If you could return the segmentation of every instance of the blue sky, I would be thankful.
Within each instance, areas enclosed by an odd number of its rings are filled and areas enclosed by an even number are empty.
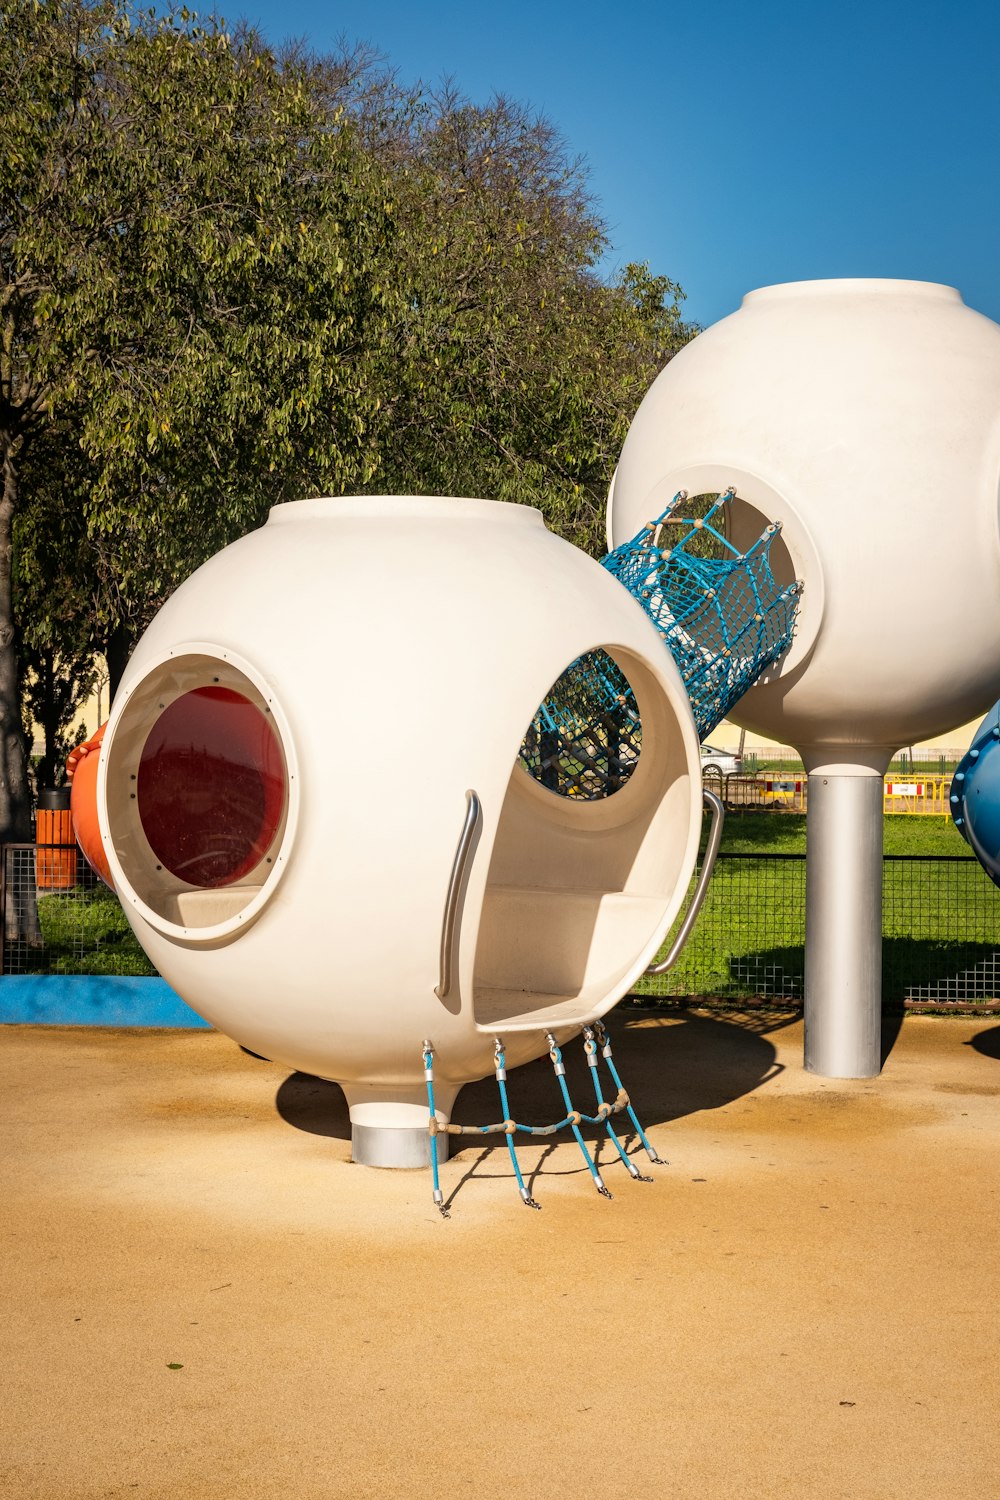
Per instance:
[[[246,0],[242,5],[218,0],[223,15],[254,21],[271,41],[305,36],[316,50],[331,50],[340,36],[374,45],[405,83],[439,84],[449,76],[477,103],[501,91],[545,114],[589,165],[591,186],[608,226],[612,246],[604,270],[641,259],[683,284],[688,317],[706,325],[734,310],[746,290],[772,282],[831,276],[895,276],[948,282],[959,287],[968,303],[1000,321],[1000,199],[998,195],[1000,7],[977,0],[877,0],[828,3],[638,0],[618,11],[596,0],[504,0],[479,8],[449,0],[423,5],[395,0]]]

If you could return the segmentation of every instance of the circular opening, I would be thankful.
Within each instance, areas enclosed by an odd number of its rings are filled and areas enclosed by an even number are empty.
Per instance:
[[[772,526],[767,553],[767,567],[779,592],[792,589],[797,582],[802,586],[795,613],[793,637],[789,648],[766,668],[759,679],[761,683],[773,682],[799,668],[812,652],[822,624],[825,595],[823,571],[812,537],[788,497],[761,477],[728,463],[707,463],[670,469],[649,487],[638,510],[634,496],[627,506],[619,484],[615,486],[615,514],[610,516],[611,538],[619,549],[639,539],[642,529],[665,512],[681,489],[689,496],[677,514],[682,521],[704,516],[715,500],[728,489],[736,492],[710,522],[733,548],[746,555]],[[728,550],[711,537],[695,536],[685,541],[685,553],[698,564],[724,561]],[[671,526],[660,527],[659,546],[671,546]]]
[[[732,548],[745,555],[759,543],[771,525],[771,517],[737,492],[711,518],[709,523],[685,540],[685,550],[688,556],[710,561],[732,562],[733,558]],[[775,583],[781,590],[796,582],[795,566],[783,535],[778,531],[771,538],[768,550],[768,563]],[[686,496],[672,512],[672,522],[689,522],[693,520],[706,520],[725,492],[710,491]],[[661,527],[658,538],[663,546],[669,544],[666,528]]]
[[[147,735],[138,765],[137,796],[139,818],[153,854],[166,870],[191,885],[203,889],[224,887],[244,878],[262,861],[273,843],[280,824],[286,792],[285,772],[280,747],[269,718],[247,697],[231,688],[213,685],[186,691],[165,708]]]
[[[159,931],[184,942],[214,942],[249,928],[273,892],[285,866],[298,803],[294,758],[288,728],[268,687],[251,665],[229,652],[201,643],[173,651],[150,667],[116,704],[108,725],[98,773],[98,805],[102,838],[118,896]]]
[[[600,649],[576,658],[554,683],[530,722],[519,752],[521,764],[536,781],[558,795],[592,801],[610,797],[623,788],[636,769],[640,755],[642,727],[635,696],[626,675],[608,653]]]

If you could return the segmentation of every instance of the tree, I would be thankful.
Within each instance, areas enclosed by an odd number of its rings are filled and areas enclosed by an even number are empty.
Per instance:
[[[615,285],[604,284],[594,270],[606,246],[603,226],[589,196],[585,173],[551,125],[502,97],[480,108],[450,93],[422,102],[395,146],[403,276],[408,284],[396,377],[385,418],[394,436],[384,453],[379,482],[392,489],[482,495],[537,504],[556,529],[597,550],[608,485],[631,415],[655,374],[694,332],[681,321],[679,287],[641,266],[629,266]]]
[[[27,502],[21,486],[34,445],[73,445],[86,457],[91,481],[83,509],[93,550],[96,638],[130,634],[191,567],[261,519],[268,506],[327,476],[337,488],[360,487],[378,467],[369,433],[380,404],[382,332],[396,294],[387,271],[395,232],[389,183],[346,108],[337,103],[332,73],[295,52],[276,58],[250,30],[230,36],[219,21],[200,28],[185,11],[164,19],[97,0],[15,0],[0,14],[0,135],[0,465],[0,840],[26,836],[29,805],[11,570],[14,523]]]
[[[97,682],[99,669],[94,642],[96,590],[84,511],[93,476],[80,447],[55,426],[40,432],[28,448],[21,469],[21,504],[14,524],[13,591],[22,708],[27,728],[33,720],[43,732],[43,754],[34,769],[34,790],[63,785],[66,757],[79,736],[73,726]]]
[[[18,685],[46,700],[54,746],[64,709],[44,684],[59,666],[79,683],[88,647],[105,654],[114,687],[134,637],[179,581],[216,550],[261,521],[270,505],[309,494],[372,491],[472,494],[537,503],[555,528],[597,551],[605,494],[631,413],[660,366],[689,336],[674,283],[633,265],[611,286],[596,273],[606,239],[582,169],[549,124],[501,98],[477,108],[454,94],[405,96],[363,53],[316,59],[299,48],[274,55],[253,31],[130,9],[116,0],[8,0],[0,14],[0,451],[0,840],[26,835],[29,799]],[[43,521],[59,548],[46,554],[36,534]],[[17,538],[18,595],[12,593],[12,546]],[[33,673],[17,657],[34,651]]]

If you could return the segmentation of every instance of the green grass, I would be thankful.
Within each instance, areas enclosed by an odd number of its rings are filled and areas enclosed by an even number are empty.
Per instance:
[[[955,826],[950,817],[939,815],[921,816],[891,813],[883,818],[884,832],[884,853],[896,855],[950,855],[972,858],[972,851]]]
[[[24,967],[27,971],[49,973],[150,976],[156,974],[132,932],[117,897],[102,885],[90,890],[77,888],[70,892],[45,895],[38,897],[38,913],[45,947],[39,952],[30,951]]]
[[[805,859],[773,860],[753,855],[805,855],[805,815],[766,811],[734,811],[727,814],[721,851],[749,857],[719,861],[694,932],[674,970],[639,981],[634,990],[639,996],[713,995],[734,999],[770,994],[800,1000],[803,993],[805,921]],[[887,863],[884,870],[883,935],[883,994],[886,1005],[893,1009],[922,988],[954,979],[955,999],[994,999],[993,954],[1000,944],[1000,893],[982,872],[950,819],[899,814],[884,817],[884,849],[890,855],[960,856],[962,864]]]
[[[773,811],[732,811],[727,812],[721,849],[733,853],[806,853],[806,815]],[[969,848],[950,819],[940,815],[924,816],[891,813],[883,818],[884,853],[888,854],[971,855]]]

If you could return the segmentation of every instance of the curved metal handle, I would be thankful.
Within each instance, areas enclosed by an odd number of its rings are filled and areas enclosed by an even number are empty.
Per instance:
[[[465,820],[456,851],[446,900],[441,939],[440,960],[440,981],[434,992],[444,1000],[452,988],[453,954],[460,902],[466,875],[482,820],[482,806],[477,793],[471,789],[466,792],[468,802]]]
[[[662,974],[673,966],[680,954],[689,936],[705,898],[720,845],[724,822],[725,813],[722,800],[713,792],[703,788],[703,799],[712,814],[712,822],[697,884],[686,915],[665,959],[648,967],[646,973],[652,975]]]

